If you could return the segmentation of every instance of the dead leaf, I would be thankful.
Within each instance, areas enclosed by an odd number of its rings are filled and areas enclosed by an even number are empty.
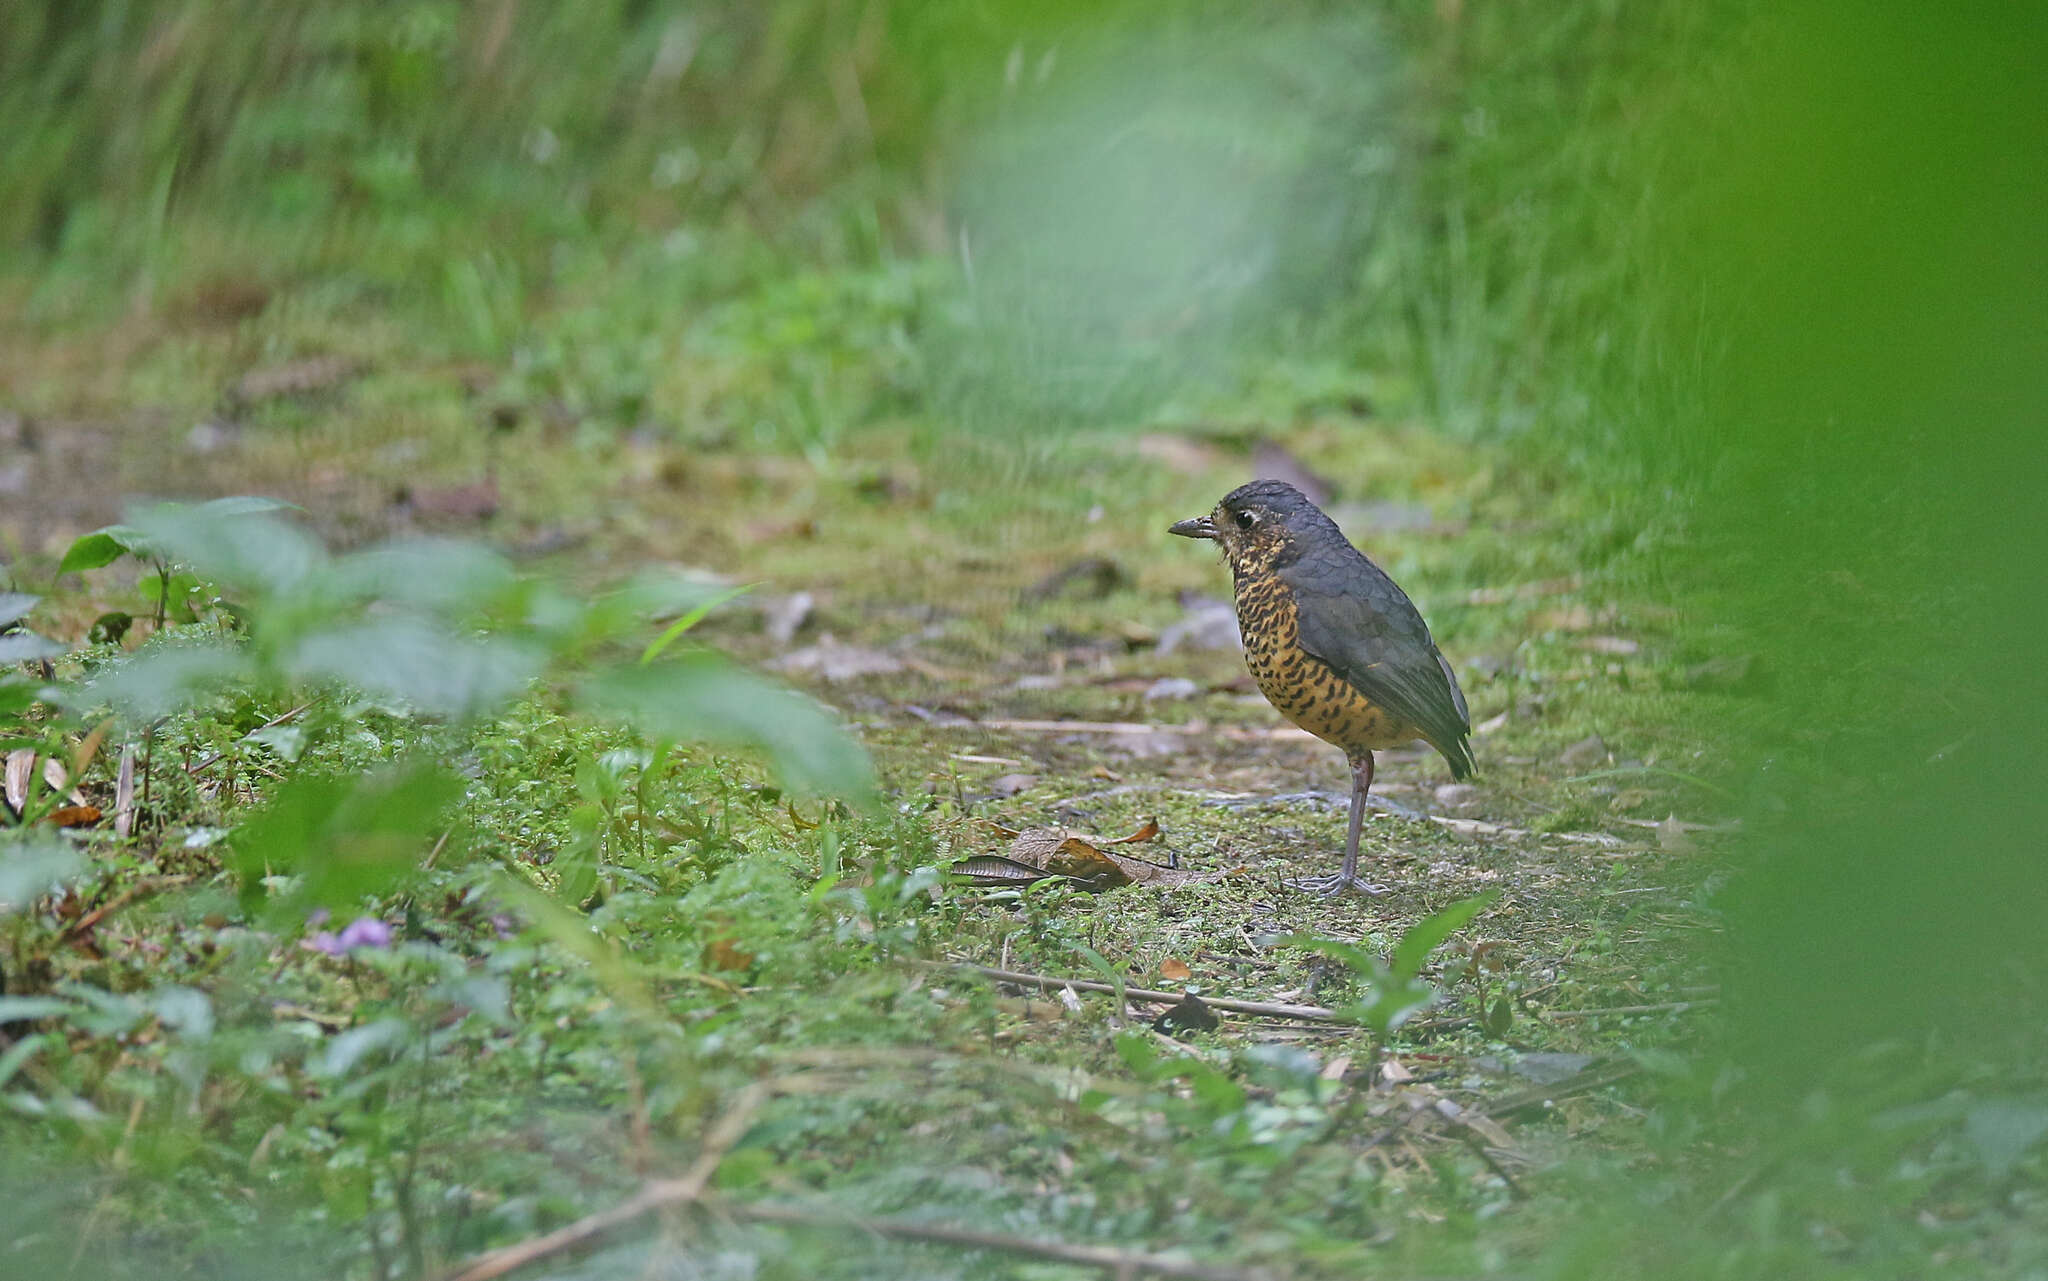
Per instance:
[[[721,931],[709,940],[703,949],[701,965],[707,970],[732,972],[748,970],[755,964],[756,955],[741,945],[731,930],[732,922],[728,919],[714,921],[714,926]]]
[[[1112,845],[1142,843],[1158,838],[1161,834],[1161,829],[1156,817],[1147,817],[1139,828],[1128,835],[1103,842]]]
[[[1184,981],[1191,977],[1190,967],[1184,962],[1174,958],[1167,958],[1160,964],[1160,973],[1163,979],[1175,981]]]
[[[349,357],[322,356],[294,360],[244,375],[229,391],[229,400],[238,406],[249,407],[271,400],[308,395],[330,389],[355,376],[361,369],[360,363]]]
[[[1193,697],[1200,692],[1200,687],[1193,680],[1182,677],[1163,677],[1146,685],[1143,695],[1144,701],[1181,700]]]
[[[1692,852],[1695,848],[1694,843],[1688,834],[1687,825],[1676,818],[1675,814],[1671,814],[1655,828],[1659,845],[1667,853],[1680,854]]]
[[[1389,1057],[1380,1064],[1379,1081],[1380,1085],[1387,1087],[1408,1083],[1414,1080],[1413,1074],[1397,1058]]]
[[[75,748],[71,757],[71,772],[73,776],[82,776],[96,756],[107,733],[114,723],[111,717],[100,722]]]
[[[7,807],[17,815],[23,812],[26,804],[29,784],[33,776],[36,753],[31,749],[22,748],[12,751],[6,756],[5,769],[4,792]]]
[[[1557,763],[1562,767],[1576,769],[1605,762],[1609,755],[1609,749],[1600,735],[1596,733],[1562,750],[1557,757]]]
[[[779,670],[811,673],[828,682],[837,682],[872,675],[894,674],[903,671],[905,663],[887,652],[839,643],[831,634],[825,634],[813,645],[792,651],[769,665]]]
[[[494,479],[487,477],[483,480],[468,484],[440,487],[401,487],[394,498],[394,506],[408,513],[457,521],[485,521],[496,515],[500,508],[500,494]]]
[[[73,827],[86,826],[99,822],[103,814],[97,807],[89,805],[71,805],[56,808],[43,820],[57,827]]]
[[[114,829],[118,839],[126,839],[132,832],[135,815],[135,749],[133,744],[127,744],[123,747],[117,774]]]
[[[1130,883],[1133,879],[1120,863],[1092,844],[1077,838],[1070,837],[1060,842],[1045,858],[1045,869],[1076,882],[1086,888],[1097,890],[1116,888]]]
[[[801,628],[810,620],[815,610],[815,599],[808,591],[801,591],[763,603],[762,610],[765,632],[778,649],[787,647]]]
[[[1148,819],[1137,831],[1123,837],[1109,838],[1078,834],[1062,828],[1037,828],[1014,831],[985,819],[968,829],[990,833],[1011,843],[1002,855],[986,852],[971,855],[952,864],[952,875],[983,885],[1025,884],[1051,876],[1061,876],[1091,890],[1104,890],[1134,883],[1181,884],[1196,879],[1194,873],[1111,852],[1107,847],[1139,843],[1157,838],[1161,834],[1156,820]]]
[[[1009,773],[999,776],[988,785],[992,794],[999,797],[1012,797],[1030,789],[1039,783],[1038,775],[1027,773]]]

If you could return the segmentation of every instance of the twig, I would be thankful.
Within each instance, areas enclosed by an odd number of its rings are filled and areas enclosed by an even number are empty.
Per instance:
[[[445,1274],[445,1281],[491,1281],[540,1260],[575,1248],[655,1211],[686,1205],[700,1200],[718,1166],[750,1126],[754,1115],[774,1090],[773,1082],[757,1082],[745,1087],[707,1131],[699,1157],[682,1177],[648,1181],[638,1193],[611,1209],[594,1213],[545,1235],[478,1255]]]
[[[123,745],[117,772],[116,795],[114,817],[114,829],[117,839],[126,839],[132,831],[136,815],[135,796],[135,780],[136,750],[133,743]]]
[[[1429,820],[1459,834],[1518,837],[1526,837],[1595,845],[1612,848],[1627,847],[1631,842],[1605,833],[1543,832],[1505,826],[1479,820],[1458,818],[1439,815],[1426,815]]]
[[[889,1237],[1007,1253],[1098,1268],[1120,1277],[1147,1275],[1205,1281],[1274,1281],[1276,1274],[1263,1269],[1245,1269],[1120,1248],[1030,1239],[961,1228],[883,1218],[862,1218],[780,1204],[758,1203],[746,1204],[712,1200],[706,1206],[739,1221],[838,1227]]]
[[[1034,985],[1049,991],[1064,988],[1103,993],[1116,994],[1116,987],[1108,983],[1035,974],[959,962],[941,962],[913,960],[913,965],[972,973],[1003,982]],[[1271,1017],[1323,1021],[1338,1021],[1339,1013],[1325,1007],[1249,1001],[1203,995],[1199,999],[1213,1009]],[[1125,987],[1122,991],[1127,998],[1155,1004],[1177,1005],[1186,994]]]
[[[142,881],[129,886],[103,905],[83,915],[64,929],[58,936],[61,943],[89,932],[111,914],[130,903],[176,885],[187,882],[190,878],[182,875]]]
[[[1611,1015],[1623,1015],[1668,1012],[1682,1012],[1697,1006],[1719,1003],[1719,996],[1702,996],[1684,1000],[1671,1002],[1582,1009],[1540,1011],[1540,1017],[1552,1021],[1587,1018]]]
[[[310,700],[266,722],[251,733],[278,726],[308,710],[316,700]],[[222,749],[185,768],[188,776],[195,776],[222,759],[230,749]],[[245,734],[239,742],[245,740],[249,736]]]
[[[1192,734],[1242,741],[1318,741],[1306,731],[1290,726],[1263,728],[1219,727],[1200,722],[1181,724],[992,718],[964,724],[956,728],[977,728],[1019,733],[1148,734]]]

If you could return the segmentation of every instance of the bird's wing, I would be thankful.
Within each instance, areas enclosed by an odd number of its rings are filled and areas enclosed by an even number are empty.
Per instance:
[[[1455,777],[1464,778],[1474,767],[1467,742],[1470,734],[1468,707],[1450,667],[1437,648],[1422,617],[1400,588],[1366,557],[1347,544],[1341,549],[1317,549],[1278,571],[1292,593],[1298,610],[1300,644],[1305,651],[1322,660],[1369,699],[1415,726],[1447,760]]]

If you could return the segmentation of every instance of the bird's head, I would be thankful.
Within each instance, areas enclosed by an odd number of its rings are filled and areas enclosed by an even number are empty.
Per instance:
[[[1257,572],[1290,562],[1307,544],[1332,535],[1342,538],[1333,522],[1296,488],[1278,480],[1258,480],[1227,493],[1209,515],[1180,521],[1170,527],[1170,532],[1185,537],[1217,541],[1235,574]]]

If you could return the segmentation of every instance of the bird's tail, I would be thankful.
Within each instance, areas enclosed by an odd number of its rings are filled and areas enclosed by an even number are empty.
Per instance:
[[[1454,780],[1463,780],[1471,776],[1477,767],[1471,752],[1467,735],[1461,733],[1441,741],[1432,736],[1424,739],[1443,756],[1451,770]]]

